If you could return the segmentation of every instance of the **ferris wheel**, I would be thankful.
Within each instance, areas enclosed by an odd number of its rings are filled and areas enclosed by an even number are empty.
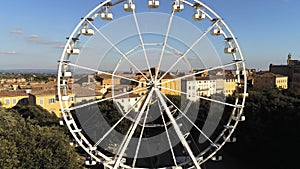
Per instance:
[[[234,131],[240,121],[244,121],[243,109],[247,95],[246,88],[247,79],[244,59],[236,38],[223,19],[204,3],[198,0],[143,0],[107,0],[102,2],[83,17],[68,38],[60,59],[58,69],[58,97],[61,109],[63,122],[68,128],[73,137],[72,144],[80,146],[87,154],[86,165],[102,165],[107,168],[200,168],[207,160],[220,160],[219,151],[226,142],[235,142]]]

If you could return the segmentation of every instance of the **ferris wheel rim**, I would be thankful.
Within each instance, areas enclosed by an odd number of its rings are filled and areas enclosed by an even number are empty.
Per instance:
[[[79,23],[69,37],[74,37],[75,35],[77,30],[79,30],[81,25],[83,24],[85,19],[86,19],[98,10],[104,5],[110,2],[112,0],[108,0],[99,5],[87,14],[83,20]],[[66,55],[66,51],[68,47],[68,46],[71,42],[71,38],[67,41],[59,63],[58,76],[58,80],[62,79],[61,73],[59,72],[62,72],[62,67],[64,63],[64,59],[63,59]],[[69,109],[65,109],[66,105],[61,99],[62,94],[61,93],[61,85],[59,81],[58,84],[58,93],[60,104],[61,109],[62,107],[62,112],[64,119],[68,119],[65,113]],[[242,53],[237,41],[236,38],[233,38],[235,43],[237,46],[239,54],[240,59],[241,57],[243,71],[245,71],[245,65]],[[208,157],[200,161],[201,164],[208,160],[211,157],[224,145],[226,141],[224,141],[217,149],[217,150],[210,154],[210,157]],[[197,2],[204,6],[206,10],[207,9],[216,16],[219,17],[216,13],[204,4],[201,2],[197,0],[194,1]],[[229,28],[223,20],[220,21],[232,37],[234,37],[234,36]],[[242,115],[243,106],[245,102],[245,97],[243,97],[243,101],[240,105],[238,115]],[[235,121],[234,126],[233,124],[233,129],[227,138],[230,136],[236,127],[239,121]],[[77,139],[77,138],[72,131],[72,135]],[[229,124],[231,123],[232,119],[230,119],[228,123]],[[121,161],[121,158],[117,158],[119,162]],[[122,163],[119,163],[120,165],[127,166]],[[236,105],[238,105],[236,100],[235,106]],[[181,1],[185,3],[188,1]],[[245,91],[244,89],[244,94],[246,94]],[[91,156],[90,151],[88,151]],[[244,86],[245,88],[246,90],[246,86]],[[68,124],[69,130],[70,128]],[[221,137],[221,135],[218,136]]]

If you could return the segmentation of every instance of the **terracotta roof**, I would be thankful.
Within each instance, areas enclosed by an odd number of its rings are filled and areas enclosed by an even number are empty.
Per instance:
[[[74,85],[73,92],[74,93],[76,97],[83,97],[90,96],[94,96],[96,95],[94,90],[89,88],[80,86],[78,85]]]
[[[0,97],[9,97],[24,96],[28,96],[28,94],[24,91],[3,91],[5,92],[0,92]]]
[[[34,95],[42,96],[45,95],[57,95],[57,91],[55,90],[32,90],[31,94]]]

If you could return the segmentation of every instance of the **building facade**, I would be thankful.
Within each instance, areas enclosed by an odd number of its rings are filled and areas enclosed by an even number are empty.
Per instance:
[[[269,72],[266,72],[258,74],[254,77],[254,82],[253,86],[259,88],[272,88],[287,89],[288,87],[288,76],[280,75],[281,74],[276,74]]]
[[[0,106],[4,107],[5,108],[11,108],[17,105],[18,104],[26,104],[28,101],[28,94],[24,92],[20,92],[10,91],[8,92],[0,92]]]
[[[289,88],[298,89],[300,89],[300,60],[293,60],[291,54],[288,55],[287,64],[285,65],[278,65],[270,64],[269,69],[270,72],[277,74],[283,75],[288,77],[288,84]]]

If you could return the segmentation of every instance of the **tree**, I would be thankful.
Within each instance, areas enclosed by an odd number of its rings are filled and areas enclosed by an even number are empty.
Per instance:
[[[12,109],[6,109],[0,108],[0,168],[73,168],[81,168],[82,162],[79,162],[79,157],[74,148],[69,145],[69,137],[65,134],[65,130],[53,122],[55,118],[48,112],[44,111],[38,107],[30,107],[16,107]],[[55,121],[58,121],[57,117]]]
[[[300,99],[283,94],[286,92],[275,89],[249,89],[249,96],[246,100],[246,104],[244,110],[247,120],[239,125],[237,132],[238,134],[238,142],[232,146],[233,152],[236,152],[236,158],[242,158],[245,160],[252,160],[244,163],[252,163],[253,156],[262,163],[266,165],[260,165],[261,168],[294,168],[297,156],[290,156],[292,151],[296,152],[300,152],[300,138],[299,134],[300,126]]]

